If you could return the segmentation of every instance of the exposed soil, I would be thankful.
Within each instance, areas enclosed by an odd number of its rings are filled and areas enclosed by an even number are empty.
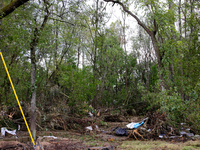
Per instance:
[[[116,147],[121,143],[117,143],[121,140],[126,138],[124,137],[116,137],[112,135],[109,135],[105,133],[99,133],[101,134],[93,133],[81,134],[76,132],[56,131],[50,131],[44,132],[46,131],[41,131],[37,133],[38,137],[36,143],[36,149],[39,150],[68,150],[79,150],[86,149],[94,147]],[[15,137],[5,138],[1,139],[0,144],[0,150],[29,150],[34,150],[33,145],[30,139],[27,135],[28,135],[27,132],[22,132],[18,133],[19,138],[17,140]]]
[[[132,145],[136,139],[142,143],[138,145],[151,144],[149,141],[160,141],[158,135],[161,131],[169,133],[165,127],[165,114],[153,113],[149,113],[147,117],[149,118],[143,126],[152,129],[150,133],[139,128],[137,131],[140,134],[132,135],[132,130],[127,130],[128,134],[131,135],[129,138],[127,136],[116,136],[114,128],[118,127],[122,128],[126,128],[126,125],[131,122],[140,122],[145,117],[133,117],[127,119],[121,116],[115,115],[102,118],[94,118],[96,119],[88,118],[78,118],[74,117],[63,118],[59,116],[53,118],[54,124],[54,129],[50,131],[44,131],[37,130],[36,150],[81,150],[85,149],[96,150],[103,150],[125,149],[133,149],[137,145]],[[14,136],[8,134],[4,137],[0,137],[0,150],[34,150],[33,145],[27,131],[18,131],[17,134],[18,139]],[[169,142],[174,144],[179,143],[183,143],[192,139],[185,137],[180,138],[166,139],[161,139],[165,142]],[[163,149],[169,149],[165,144],[164,146],[156,144],[160,146],[153,146],[152,145],[152,150]],[[90,126],[94,129],[91,131],[86,129],[87,126]],[[200,147],[197,143],[194,147]],[[147,145],[146,148],[151,147]],[[141,147],[136,149],[142,149]],[[98,126],[98,128],[95,127]],[[131,143],[128,143],[130,141]],[[148,142],[150,143],[144,143]]]
[[[74,130],[75,131],[55,131],[57,130],[51,131],[38,131],[37,134],[36,149],[39,150],[84,150],[88,149],[95,150],[100,150],[105,149],[109,150],[120,149],[133,149],[137,145],[138,147],[138,143],[134,146],[133,144],[135,140],[134,137],[127,138],[127,136],[116,136],[113,131],[112,133],[111,131],[114,127],[118,126],[122,127],[128,123],[126,122],[107,122],[107,126],[100,126],[99,128],[103,130],[102,132],[93,131],[82,133],[78,132]],[[18,140],[17,138],[12,136],[10,137],[9,138],[7,134],[5,138],[0,139],[0,150],[34,150],[30,139],[28,135],[28,132],[24,131],[21,131],[17,133],[18,137]],[[182,143],[186,142],[181,139],[175,139],[168,141],[171,145],[173,143],[174,146],[176,150],[176,147],[177,143]],[[166,143],[162,148],[162,143],[161,145],[157,144],[158,146],[153,142],[152,142],[154,144],[152,150],[163,149],[168,149]],[[142,142],[139,145],[143,142],[144,143],[149,142],[150,144],[152,140],[146,140],[144,141],[138,137],[139,138],[138,142]],[[126,143],[126,142],[130,142],[131,143]],[[196,148],[191,148],[194,149]]]

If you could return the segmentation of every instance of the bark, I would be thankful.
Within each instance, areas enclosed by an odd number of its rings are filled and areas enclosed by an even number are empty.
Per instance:
[[[123,32],[122,30],[123,34],[123,38],[122,36],[123,40],[123,42],[125,54],[125,67],[126,65],[125,71],[126,69],[125,77],[126,91],[126,97],[125,102],[127,100],[128,96],[128,92],[127,77],[127,57],[126,42],[126,29],[125,31],[126,25],[126,16],[124,12],[122,12],[123,26],[122,24]],[[127,102],[128,104],[128,101]]]
[[[79,44],[78,48],[78,52],[77,53],[78,57],[77,68],[79,67],[80,61],[80,50],[81,48]],[[80,41],[80,38],[79,39]]]
[[[36,28],[38,27],[35,25],[34,34],[34,36],[31,43],[30,42],[31,59],[31,122],[30,129],[32,133],[33,138],[35,141],[36,137],[36,82],[35,78],[36,70],[36,47],[38,43],[41,31],[43,30],[47,22],[49,15],[48,7],[46,4],[45,12],[46,10],[46,14],[45,16],[42,24],[40,28]],[[47,2],[44,0],[45,4]]]
[[[99,2],[99,0],[96,1],[96,5],[95,20],[95,37],[94,50],[94,54],[93,67],[93,71],[94,75],[93,84],[95,84],[96,80],[96,58],[97,44],[97,37],[98,23],[99,22],[98,17]],[[98,92],[96,87],[96,94],[95,92],[93,98],[92,103],[92,105],[95,109],[97,106],[97,92]]]
[[[0,14],[0,19],[4,18],[5,17],[14,11],[14,10],[28,1],[30,0],[13,0],[11,3],[2,8],[1,7]]]
[[[36,139],[36,92],[35,79],[36,65],[36,61],[35,56],[36,58],[35,52],[35,48],[37,44],[36,42],[32,42],[31,49],[31,93],[32,91],[31,96],[31,124],[30,129],[32,133],[33,138]]]
[[[180,0],[179,1],[178,11],[179,17],[179,31],[180,37],[179,38],[181,42],[182,39],[182,27],[181,14],[181,5],[182,1]],[[181,60],[180,64],[180,68],[181,76],[183,76],[183,65]],[[181,89],[181,97],[183,101],[185,96],[184,94],[183,89]]]
[[[171,81],[174,85],[174,71],[173,62],[173,58],[174,54],[172,52],[171,54],[171,62],[169,62],[169,66],[170,78]],[[174,42],[176,40],[176,36],[173,30],[174,30],[175,24],[175,22],[173,22],[173,26],[170,26],[172,35],[171,38]],[[171,9],[173,5],[173,1],[169,0],[168,0],[169,6],[169,11]]]
[[[180,37],[180,41],[182,38],[182,28],[181,15],[181,0],[179,0],[178,15],[179,13],[179,29]]]

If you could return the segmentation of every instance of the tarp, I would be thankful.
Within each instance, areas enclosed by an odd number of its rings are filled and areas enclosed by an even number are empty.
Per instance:
[[[126,128],[132,129],[136,129],[142,125],[144,124],[144,123],[148,118],[148,117],[144,119],[140,122],[139,123],[135,123],[133,122],[126,125],[128,127]]]

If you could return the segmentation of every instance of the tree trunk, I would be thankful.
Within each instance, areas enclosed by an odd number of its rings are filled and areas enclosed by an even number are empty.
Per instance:
[[[182,39],[182,28],[181,15],[181,0],[179,0],[179,5],[178,9],[179,17],[179,28],[180,40]]]
[[[126,28],[125,30],[126,26],[126,17],[125,12],[121,11],[122,12],[123,26],[122,24],[123,31],[123,35],[122,39],[123,37],[123,42],[125,54],[125,66],[126,66],[125,70],[126,74],[125,72],[125,77],[126,91],[126,97],[125,102],[126,100],[128,104],[128,92],[127,77],[127,57],[126,42]]]
[[[78,69],[80,62],[80,50],[81,48],[79,44],[78,49],[77,55],[78,55],[77,67]],[[79,38],[79,40],[80,40],[80,39]]]
[[[173,84],[172,87],[174,84],[174,69],[173,64],[173,58],[174,54],[173,53],[169,54],[171,55],[171,59],[172,61],[170,62],[169,63],[169,69],[170,75],[170,79]],[[175,23],[173,21],[173,26],[170,26],[172,35],[171,38],[174,42],[176,39],[174,32]],[[173,5],[173,1],[169,0],[168,0],[169,6],[169,11]]]
[[[95,20],[95,37],[94,50],[94,54],[93,67],[93,71],[94,75],[93,84],[96,84],[96,58],[97,44],[97,35],[98,31],[97,33],[98,27],[98,21],[99,23],[98,18],[98,8],[99,10],[98,6],[99,8],[98,4],[99,6],[99,0],[96,1],[96,5]],[[97,88],[99,87],[96,87],[96,93],[94,93],[92,104],[95,109],[97,106],[97,91],[98,93]]]
[[[31,124],[30,129],[32,133],[33,138],[35,141],[36,137],[36,89],[35,80],[36,66],[35,53],[35,49],[36,43],[31,43],[33,44],[31,48]]]
[[[85,60],[84,55],[84,50],[82,50],[82,67],[83,69],[85,65],[84,62],[84,58]]]
[[[34,141],[36,138],[36,82],[35,78],[36,70],[36,47],[38,43],[40,35],[40,34],[43,30],[47,22],[49,15],[48,7],[46,1],[47,0],[44,0],[45,6],[46,16],[45,14],[43,22],[39,30],[37,27],[36,18],[35,20],[35,24],[34,35],[32,40],[30,44],[31,58],[31,121],[31,125],[30,127]]]

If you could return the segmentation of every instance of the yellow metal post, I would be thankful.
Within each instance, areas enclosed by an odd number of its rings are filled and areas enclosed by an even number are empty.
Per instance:
[[[34,141],[31,133],[28,125],[25,117],[22,109],[21,106],[20,101],[19,103],[18,97],[15,90],[10,76],[8,70],[6,66],[6,64],[3,57],[2,52],[0,52],[1,57],[6,71],[9,79],[10,81],[10,83],[11,85],[15,96],[20,109],[22,115],[27,128],[31,139],[34,146],[35,146],[35,142]]]

